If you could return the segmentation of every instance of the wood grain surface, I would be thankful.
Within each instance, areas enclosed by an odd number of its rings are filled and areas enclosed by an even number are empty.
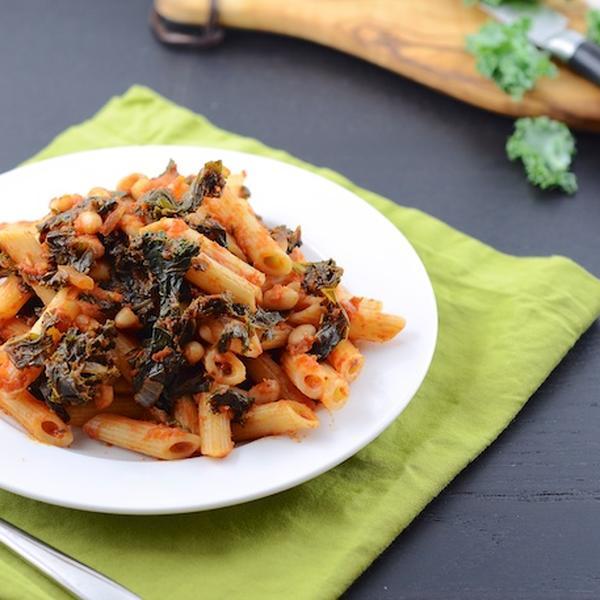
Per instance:
[[[600,131],[600,88],[563,67],[556,79],[541,79],[535,89],[519,102],[513,100],[476,71],[474,58],[465,51],[465,37],[477,30],[488,19],[477,7],[467,6],[460,0],[218,0],[219,21],[226,27],[260,30],[302,38],[341,50],[369,61],[471,104],[499,113],[514,116],[546,114],[579,128]],[[162,16],[172,21],[189,24],[202,24],[207,21],[210,0],[156,0],[156,8]],[[569,16],[572,28],[583,31],[586,6],[582,0],[556,0],[548,3]]]

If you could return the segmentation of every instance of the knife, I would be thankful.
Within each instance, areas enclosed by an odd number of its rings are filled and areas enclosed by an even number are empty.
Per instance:
[[[531,27],[528,33],[529,40],[540,48],[547,51],[584,77],[600,86],[600,46],[587,40],[581,33],[568,28],[568,19],[562,14],[544,6],[528,6],[516,4],[512,5],[492,6],[480,1],[481,9],[502,23],[511,24],[524,17],[531,19]]]

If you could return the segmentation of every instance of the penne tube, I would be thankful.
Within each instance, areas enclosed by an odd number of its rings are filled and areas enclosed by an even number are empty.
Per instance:
[[[232,352],[219,353],[215,347],[208,349],[204,357],[204,363],[207,373],[213,378],[216,383],[232,386],[242,383],[246,377],[246,370],[244,365],[238,357]]]
[[[369,310],[381,312],[383,305],[382,301],[363,297],[360,298],[359,307]]]
[[[283,322],[278,324],[270,330],[268,334],[263,336],[260,342],[263,350],[270,350],[285,347],[288,341],[289,336],[293,328],[286,323]]]
[[[233,439],[237,442],[253,440],[267,436],[280,435],[292,435],[303,430],[316,428],[320,424],[317,415],[308,407],[304,404],[288,400],[279,400],[281,401],[253,406],[246,415],[243,424],[232,424]]]
[[[199,424],[198,407],[190,396],[183,396],[175,401],[173,416],[181,428],[197,435],[199,432]]]
[[[349,337],[354,340],[364,340],[374,342],[385,342],[390,340],[404,329],[406,322],[404,318],[379,312],[379,311],[366,308],[359,304],[358,310],[349,311],[350,324]]]
[[[39,241],[35,225],[27,221],[3,226],[0,230],[0,247],[12,260],[23,277],[27,282],[29,276],[43,275],[48,271],[49,265],[42,246]],[[50,302],[55,293],[51,288],[32,283],[32,288],[46,305]]]
[[[198,436],[177,428],[145,421],[140,421],[119,415],[106,413],[95,416],[83,426],[84,431],[92,438],[123,448],[164,460],[182,459],[190,456],[200,447],[200,440]]]
[[[343,406],[347,401],[349,396],[350,390],[348,382],[332,367],[326,364],[322,364],[321,367],[326,374],[326,379],[322,394],[320,398],[321,403],[329,410],[337,410]]]
[[[66,424],[45,404],[26,390],[10,393],[4,389],[0,389],[0,409],[4,411],[18,422],[32,437],[41,442],[56,446],[67,447],[72,443],[73,437],[70,427]]]
[[[261,287],[265,282],[265,274],[239,258],[227,249],[221,246],[203,235],[199,234],[200,238],[200,244],[202,252],[217,262],[256,286]]]
[[[10,319],[16,316],[19,311],[30,298],[31,293],[23,283],[20,277],[15,274],[11,274],[0,283],[0,319]]]
[[[271,237],[268,230],[258,219],[247,201],[236,196],[229,187],[225,186],[221,197],[204,197],[203,207],[229,230],[234,234],[237,242],[256,268],[266,274],[279,275],[286,275],[292,270],[292,262],[290,258]]]
[[[120,415],[134,419],[140,419],[144,417],[145,411],[143,407],[135,402],[132,393],[127,395],[120,394],[116,394],[112,403],[106,408],[98,408],[94,403],[90,403],[82,405],[75,405],[67,406],[66,409],[70,417],[70,425],[81,427],[94,416],[107,413]]]
[[[252,310],[256,310],[256,301],[262,297],[261,289],[217,262],[206,254],[201,254],[193,259],[192,266],[186,274],[186,279],[204,291],[213,294],[229,292],[235,301],[249,306]]]
[[[324,310],[321,305],[320,299],[317,301],[313,301],[304,309],[291,313],[287,319],[290,324],[295,325],[310,324],[316,327],[318,326],[321,320]]]
[[[307,354],[300,354],[294,355],[284,352],[281,357],[281,365],[285,373],[296,387],[305,395],[312,399],[318,400],[322,397],[329,374],[326,368],[318,362],[314,356]]]
[[[349,382],[354,381],[358,376],[364,365],[364,357],[357,347],[349,340],[342,340],[336,345],[327,358],[330,365],[343,377]]]
[[[253,400],[255,404],[264,404],[277,401],[281,398],[281,387],[276,379],[263,379],[263,380],[251,387],[247,395]]]
[[[237,241],[233,235],[227,232],[226,236],[227,244],[229,251],[240,259],[247,263],[249,262],[248,259],[239,245]]]
[[[214,412],[210,404],[210,396],[207,392],[195,395],[198,406],[199,433],[201,442],[200,449],[202,455],[218,458],[222,458],[228,455],[233,448],[233,443],[232,439],[230,417],[227,412]]]
[[[262,306],[269,310],[281,311],[285,311],[293,309],[299,301],[300,294],[295,289],[289,286],[285,286],[280,284],[277,284],[263,292]]]
[[[25,389],[35,381],[42,371],[42,367],[28,367],[23,369],[19,369],[14,365],[6,351],[0,349],[0,388],[10,392],[16,392]]]
[[[22,335],[26,334],[30,331],[30,327],[22,320],[16,317],[0,323],[0,339],[5,341],[13,337]]]
[[[258,384],[265,380],[274,380],[279,384],[281,397],[313,406],[313,402],[295,386],[278,363],[273,360],[270,355],[265,353],[254,359],[245,359],[245,363],[248,375],[251,380]]]

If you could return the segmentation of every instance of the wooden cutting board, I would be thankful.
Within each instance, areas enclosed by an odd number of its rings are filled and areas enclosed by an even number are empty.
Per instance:
[[[259,30],[298,37],[338,49],[362,58],[466,102],[495,112],[513,116],[546,114],[578,128],[600,131],[600,88],[561,66],[558,78],[540,80],[535,89],[520,102],[514,101],[476,71],[474,58],[465,51],[465,36],[476,31],[488,18],[476,6],[466,6],[462,0],[217,0],[219,23],[225,27]],[[206,23],[210,9],[210,0],[155,0],[158,14],[172,22],[191,25],[200,25]],[[554,0],[547,3],[568,15],[573,29],[585,31],[584,15],[587,8],[584,0]]]

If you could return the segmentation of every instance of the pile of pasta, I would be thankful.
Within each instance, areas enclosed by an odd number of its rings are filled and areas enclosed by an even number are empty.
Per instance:
[[[194,456],[226,457],[236,444],[274,435],[296,435],[319,426],[318,409],[337,410],[348,400],[350,383],[359,375],[365,360],[357,345],[362,341],[386,342],[404,328],[404,318],[383,313],[381,301],[351,295],[340,283],[343,271],[333,260],[307,262],[302,252],[301,228],[268,227],[251,207],[244,173],[233,174],[219,161],[207,163],[196,175],[182,176],[172,161],[157,178],[134,173],[123,178],[113,190],[95,186],[87,195],[69,194],[51,199],[50,212],[39,221],[0,224],[0,407],[38,441],[67,448],[73,442],[72,426],[81,426],[90,438],[161,459],[176,459]]]

